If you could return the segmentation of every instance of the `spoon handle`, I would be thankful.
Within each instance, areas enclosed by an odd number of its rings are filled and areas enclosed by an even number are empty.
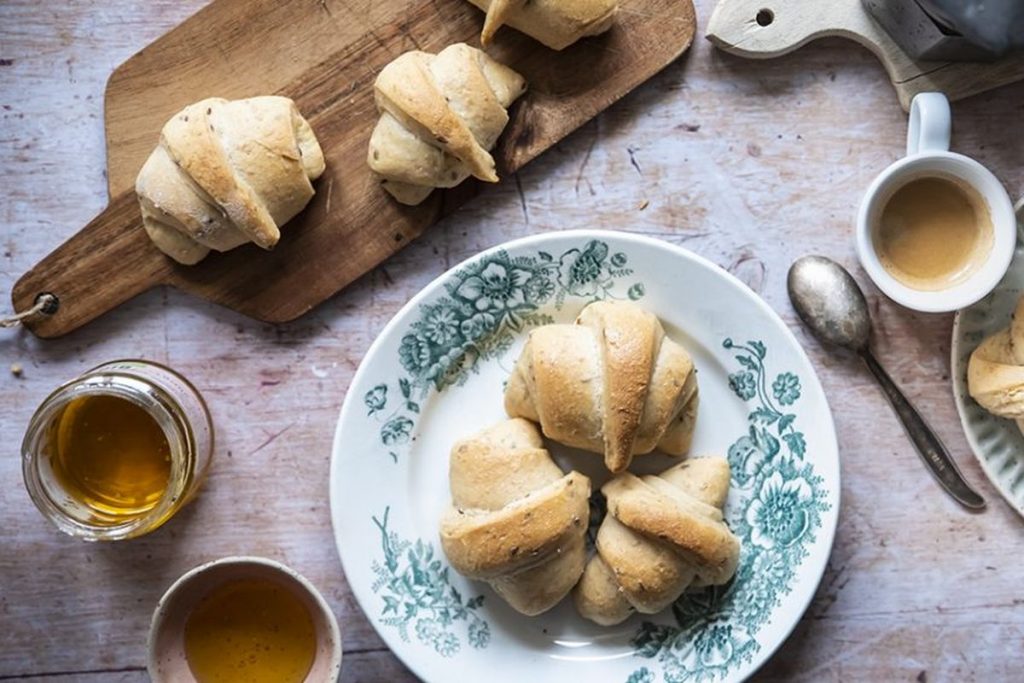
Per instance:
[[[873,356],[869,350],[864,350],[861,355],[868,367],[876,378],[914,445],[925,463],[942,486],[954,499],[966,508],[977,510],[985,507],[985,501],[963,478],[944,445]]]

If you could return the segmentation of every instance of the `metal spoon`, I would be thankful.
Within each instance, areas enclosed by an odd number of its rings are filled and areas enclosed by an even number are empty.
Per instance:
[[[867,304],[863,293],[849,272],[836,262],[821,256],[806,256],[797,260],[790,268],[787,285],[789,296],[799,316],[819,339],[855,352],[863,359],[875,377],[925,463],[945,490],[963,506],[976,510],[985,507],[984,499],[967,484],[940,440],[875,359],[869,348],[871,325]]]

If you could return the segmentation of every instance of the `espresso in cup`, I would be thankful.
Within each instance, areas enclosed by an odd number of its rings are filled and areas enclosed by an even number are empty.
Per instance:
[[[857,212],[855,241],[858,257],[866,272],[883,293],[901,305],[922,312],[947,312],[968,307],[992,291],[1008,271],[1017,239],[1017,222],[1011,200],[999,180],[977,160],[949,151],[951,118],[948,100],[940,92],[919,93],[911,103],[906,156],[887,167],[870,184]]]
[[[875,223],[872,238],[880,263],[887,273],[908,287],[923,291],[935,291],[949,289],[969,279],[987,260],[993,246],[993,223],[987,203],[974,188],[955,178],[938,175],[913,178],[893,191],[886,201]]]

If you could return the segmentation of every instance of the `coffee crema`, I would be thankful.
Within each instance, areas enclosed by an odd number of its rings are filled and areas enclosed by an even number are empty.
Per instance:
[[[985,262],[993,245],[993,225],[987,204],[977,191],[951,178],[934,176],[914,179],[901,186],[888,198],[875,225],[873,236],[874,248],[884,269],[893,277],[912,289],[928,291],[948,289],[965,281]]]

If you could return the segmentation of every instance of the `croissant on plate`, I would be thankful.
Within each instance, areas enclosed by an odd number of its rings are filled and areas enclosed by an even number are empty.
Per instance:
[[[1015,420],[1019,428],[1024,432],[1024,296],[1018,302],[1010,325],[985,339],[971,354],[968,365],[968,392],[981,406],[994,415]]]
[[[573,325],[555,324],[533,329],[508,381],[505,396],[506,413],[538,422],[547,437],[570,446],[604,454],[606,467],[614,474],[626,470],[634,455],[647,453],[657,448],[671,455],[684,455],[690,446],[697,413],[697,382],[693,363],[687,351],[667,337],[657,317],[634,305],[620,302],[594,302],[585,307]]]
[[[730,474],[728,462],[719,456],[690,459],[657,475],[638,477],[628,473],[620,474],[601,488],[607,500],[607,514],[599,528],[596,541],[597,553],[591,558],[574,593],[574,600],[581,615],[601,625],[613,625],[625,620],[635,611],[647,614],[657,613],[675,601],[690,586],[725,584],[736,572],[741,544],[724,523],[722,511],[729,490]]]
[[[374,83],[376,104],[381,116],[371,136],[368,154],[369,167],[381,177],[383,186],[398,202],[410,205],[420,204],[435,188],[455,187],[471,175],[483,181],[497,182],[495,162],[490,152],[509,120],[507,109],[526,89],[526,81],[517,73],[479,50],[458,42],[435,55],[420,51],[404,53],[384,67]]]
[[[468,0],[473,4],[487,13],[481,35],[481,43],[486,47],[495,33],[502,25],[508,25],[528,35],[554,50],[564,49],[581,38],[600,34],[609,29],[614,22],[618,7],[618,0]]]
[[[210,250],[226,251],[251,241],[265,249],[273,248],[280,236],[279,227],[300,212],[314,195],[313,181],[325,171],[324,155],[312,130],[291,99],[275,96],[263,96],[231,101],[220,98],[205,99],[188,106],[173,116],[163,127],[159,143],[137,175],[136,188],[146,232],[159,249],[178,262],[191,266],[205,257]]]
[[[535,426],[524,420],[507,420],[458,443],[452,449],[449,474],[452,502],[441,518],[441,545],[450,563],[461,575],[486,581],[517,611],[532,616],[550,609],[571,591],[583,571],[586,552],[584,538],[589,518],[590,479],[577,472],[563,473],[550,457]]]

